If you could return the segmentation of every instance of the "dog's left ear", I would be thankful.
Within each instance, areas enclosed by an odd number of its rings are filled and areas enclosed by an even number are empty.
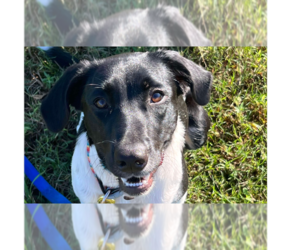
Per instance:
[[[163,60],[163,61],[171,70],[175,76],[176,80],[180,83],[181,87],[184,93],[191,92],[193,98],[197,104],[202,106],[207,104],[209,102],[212,85],[212,81],[213,79],[212,74],[193,62],[181,56],[178,52],[165,50],[160,50],[162,51],[155,52],[154,55],[155,56]]]
[[[50,91],[48,95],[42,100],[41,109],[41,113],[44,120],[49,130],[56,133],[62,130],[67,124],[69,119],[70,113],[70,109],[69,105],[74,106],[77,110],[81,110],[81,96],[86,79],[87,73],[92,67],[84,67],[82,63],[78,63],[67,68],[65,72],[53,87]]]

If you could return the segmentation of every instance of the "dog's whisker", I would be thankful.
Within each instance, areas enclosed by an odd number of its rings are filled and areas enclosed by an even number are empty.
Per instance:
[[[92,84],[87,84],[87,86],[92,86],[96,88],[102,88],[102,87],[98,85],[100,84],[91,83]],[[93,78],[93,80],[94,80],[94,79]],[[96,78],[96,80],[97,80],[97,79]]]
[[[103,141],[95,143],[95,144],[99,144],[107,142],[114,143],[116,143],[116,141],[104,140],[106,141]]]
[[[95,165],[96,162],[99,166],[99,163],[97,163],[98,160],[100,159],[95,159],[92,164],[92,166]],[[97,166],[97,165],[96,164],[96,166]]]
[[[99,163],[97,163],[94,168],[99,168],[103,169],[104,167],[103,163],[101,162]]]

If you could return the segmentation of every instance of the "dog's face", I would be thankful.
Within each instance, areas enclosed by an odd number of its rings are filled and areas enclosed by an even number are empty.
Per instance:
[[[132,195],[136,195],[145,191],[151,186],[152,175],[163,161],[164,150],[169,144],[176,126],[180,101],[182,96],[167,67],[163,63],[155,62],[145,54],[130,54],[122,57],[113,57],[106,60],[92,73],[86,83],[81,100],[82,108],[85,116],[84,123],[88,134],[96,148],[99,156],[109,171],[121,178],[120,187],[126,192]],[[136,188],[132,187],[133,182]]]
[[[161,51],[152,53],[137,53],[123,54],[92,62],[83,62],[72,66],[68,69],[43,102],[41,110],[44,118],[50,130],[59,131],[65,126],[69,115],[69,103],[84,112],[84,124],[91,144],[95,145],[98,155],[107,169],[119,178],[120,189],[132,196],[142,194],[150,190],[153,183],[153,176],[164,160],[164,151],[170,144],[179,118],[188,130],[188,122],[194,117],[203,127],[204,135],[206,135],[209,125],[208,117],[200,105],[206,104],[209,99],[212,78],[210,73],[175,52],[169,51]],[[191,137],[189,141],[190,148],[194,148]],[[207,137],[202,135],[202,145]],[[195,110],[201,110],[194,116]]]

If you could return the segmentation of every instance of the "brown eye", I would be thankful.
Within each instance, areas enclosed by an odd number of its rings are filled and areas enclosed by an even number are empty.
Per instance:
[[[151,101],[154,103],[160,102],[162,100],[163,96],[163,94],[159,92],[155,92],[155,94],[154,92],[151,98]]]
[[[95,102],[95,104],[97,107],[103,109],[101,108],[106,108],[107,107],[107,103],[105,99],[103,98],[99,98],[101,99],[97,99]]]

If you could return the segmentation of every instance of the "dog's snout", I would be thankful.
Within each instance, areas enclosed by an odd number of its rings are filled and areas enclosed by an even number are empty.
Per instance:
[[[115,152],[115,164],[122,172],[131,173],[136,173],[142,171],[147,164],[148,160],[148,156],[147,149],[144,145],[140,144],[137,144],[133,145],[129,145],[125,147],[118,148]]]

